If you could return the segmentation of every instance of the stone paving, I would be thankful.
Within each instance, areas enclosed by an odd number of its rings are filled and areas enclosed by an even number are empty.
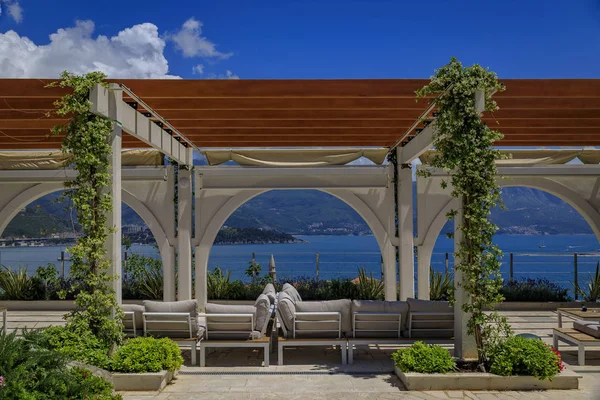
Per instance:
[[[560,347],[561,352],[568,367],[584,377],[580,380],[580,390],[570,391],[502,392],[437,391],[421,392],[407,391],[392,371],[393,365],[389,357],[394,350],[388,346],[373,348],[362,347],[356,352],[354,365],[340,366],[339,350],[315,348],[285,349],[285,366],[276,366],[277,358],[276,352],[271,354],[271,368],[261,367],[262,350],[244,349],[219,349],[207,354],[207,368],[191,367],[189,361],[189,351],[183,351],[186,362],[177,379],[160,393],[143,392],[133,393],[124,393],[124,400],[175,400],[200,399],[204,400],[221,399],[226,400],[283,399],[287,400],[306,399],[356,400],[361,399],[432,399],[525,399],[539,399],[600,400],[600,351],[586,351],[586,366],[577,366],[577,355],[575,347]],[[544,342],[551,343],[552,328],[558,326],[555,312],[520,312],[504,312],[516,333],[533,333],[543,338]],[[8,312],[8,329],[41,327],[63,323],[61,312]]]

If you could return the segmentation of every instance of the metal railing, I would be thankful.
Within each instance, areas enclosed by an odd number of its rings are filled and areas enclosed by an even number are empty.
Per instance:
[[[589,284],[589,276],[595,273],[596,264],[600,261],[600,253],[589,252],[583,253],[517,252],[504,252],[502,259],[501,273],[504,279],[546,279],[567,289],[574,293],[574,299],[578,299],[578,293],[574,290],[575,286]],[[435,270],[452,273],[454,262],[453,253],[433,253],[431,265]]]

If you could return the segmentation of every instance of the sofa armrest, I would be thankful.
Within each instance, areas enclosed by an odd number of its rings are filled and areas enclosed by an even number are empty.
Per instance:
[[[341,338],[341,312],[294,312],[293,331],[293,338],[296,338],[296,332],[312,332],[316,333],[321,332],[337,332],[338,338]],[[314,324],[313,329],[299,329],[297,324]],[[337,324],[337,329],[332,329],[326,325]],[[323,325],[323,328],[319,327]]]

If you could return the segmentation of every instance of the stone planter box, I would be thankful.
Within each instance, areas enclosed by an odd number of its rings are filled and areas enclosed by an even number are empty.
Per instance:
[[[528,376],[500,376],[488,373],[459,373],[437,374],[426,374],[409,372],[407,373],[401,371],[395,366],[395,372],[404,385],[409,390],[423,391],[458,390],[467,390],[471,391],[486,390],[503,390],[508,391],[562,389],[578,389],[581,376],[567,369],[563,371],[551,380],[540,380],[534,377]]]
[[[112,378],[112,382],[116,391],[160,391],[177,375],[177,371],[173,372],[169,371],[160,371],[162,372],[150,373],[111,373]]]

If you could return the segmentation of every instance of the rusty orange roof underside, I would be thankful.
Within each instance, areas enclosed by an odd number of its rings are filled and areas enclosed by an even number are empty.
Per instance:
[[[355,146],[360,147],[391,146],[399,139],[427,107],[427,100],[416,102],[414,92],[429,82],[425,79],[392,79],[388,80],[119,80],[200,148],[299,147]],[[498,146],[600,146],[600,79],[504,79],[507,90],[494,96],[500,108],[498,112],[483,117],[489,125],[498,128],[505,136]],[[0,150],[19,150],[60,148],[61,137],[49,137],[49,127],[67,122],[46,113],[53,110],[53,102],[64,93],[63,89],[43,87],[52,79],[0,79]],[[128,135],[124,135],[123,146],[130,148],[149,146]]]

